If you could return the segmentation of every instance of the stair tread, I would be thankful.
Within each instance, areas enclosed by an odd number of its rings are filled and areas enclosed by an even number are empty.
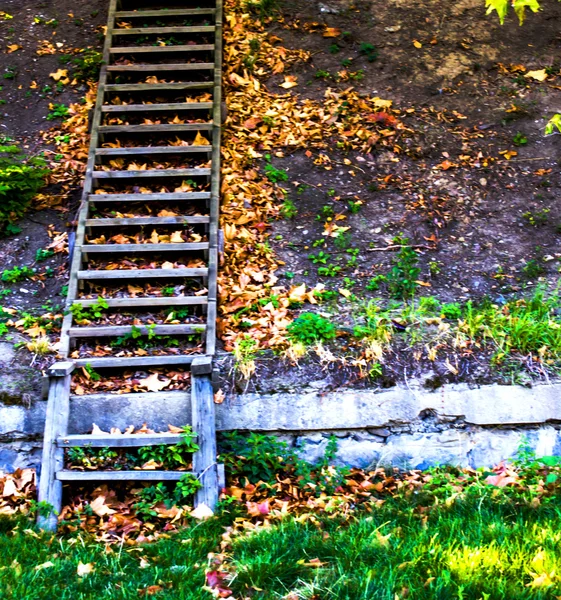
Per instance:
[[[123,11],[116,11],[115,16],[117,18],[124,18],[137,17],[141,18],[148,17],[184,16],[214,14],[216,13],[216,9],[212,8],[197,8],[193,9],[163,9],[145,10]]]
[[[86,220],[86,227],[107,226],[153,225],[194,224],[204,224],[209,223],[211,217],[205,216],[178,216],[176,217],[143,217],[121,218],[95,218]]]
[[[136,307],[171,306],[203,305],[208,303],[208,296],[186,296],[182,297],[169,297],[147,298],[104,298],[109,308],[128,307],[132,308]],[[98,301],[97,299],[76,299],[72,302],[87,307],[95,305]]]
[[[189,82],[167,83],[137,83],[115,84],[106,84],[104,89],[106,92],[143,91],[156,91],[177,90],[200,89],[209,89],[214,87],[213,82]]]
[[[135,434],[113,434],[105,433],[100,435],[86,434],[82,435],[78,434],[66,435],[67,436],[57,438],[57,445],[60,447],[140,447],[151,445],[164,444],[179,444],[182,440],[182,435],[171,433]]]
[[[81,247],[81,251],[86,254],[104,254],[108,253],[115,254],[123,254],[139,252],[151,252],[155,254],[163,252],[200,251],[209,249],[209,242],[201,242],[191,243],[187,242],[185,243],[158,243],[136,244],[86,244]]]
[[[208,145],[202,145],[200,146],[183,146],[131,147],[107,148],[98,148],[95,152],[97,156],[112,156],[133,155],[156,154],[187,154],[200,152],[201,153],[208,153],[212,151],[212,146]]]
[[[198,45],[187,45],[165,46],[147,46],[125,47],[114,47],[110,48],[110,53],[113,54],[147,53],[163,53],[178,52],[201,51],[214,51],[216,45],[212,44],[202,44]]]
[[[133,132],[147,133],[162,132],[160,133],[170,132],[193,131],[202,130],[211,131],[213,127],[212,121],[207,123],[172,124],[143,125],[103,125],[99,126],[98,131],[101,133],[135,133]]]
[[[115,28],[113,31],[113,36],[132,35],[144,35],[166,33],[208,33],[215,32],[216,28],[214,25],[206,26],[160,26],[137,28]]]
[[[119,357],[92,357],[82,358],[74,360],[75,365],[78,367],[89,365],[93,368],[133,367],[152,366],[160,366],[187,365],[191,364],[196,357],[201,356],[200,354],[195,354],[191,355],[171,355]]]
[[[165,103],[114,105],[102,105],[102,112],[108,113],[117,112],[139,112],[189,110],[210,110],[213,106],[213,102],[185,102],[181,103]]]
[[[167,193],[163,192],[161,193],[134,193],[112,194],[91,194],[87,197],[89,202],[116,202],[129,201],[133,202],[144,201],[148,202],[155,201],[170,201],[193,200],[209,199],[211,195],[210,192],[173,192]]]
[[[150,178],[173,177],[184,177],[202,175],[208,176],[211,172],[211,168],[185,168],[183,169],[163,169],[139,170],[92,171],[92,176],[94,179],[133,178],[152,177]]]
[[[137,63],[129,65],[125,65],[115,64],[107,66],[107,72],[141,72],[145,71],[149,72],[162,71],[180,71],[203,70],[214,70],[216,64],[207,62],[203,62],[199,63],[167,63],[163,64],[145,63]]]
[[[168,471],[146,470],[120,471],[85,471],[63,470],[56,473],[56,479],[62,481],[114,481],[118,480],[127,481],[176,481],[181,479],[188,471]]]
[[[200,277],[204,277],[208,275],[208,268],[179,268],[177,269],[149,269],[129,270],[121,269],[113,270],[81,270],[77,272],[78,280],[119,279],[160,278],[177,278]]]
[[[101,337],[122,336],[133,331],[133,325],[123,325],[119,326],[115,325],[108,326],[102,326],[72,327],[67,332],[70,337]],[[142,335],[146,335],[150,333],[157,335],[178,335],[202,332],[206,330],[206,324],[176,324],[174,325],[156,325],[150,328],[144,325],[134,326]]]

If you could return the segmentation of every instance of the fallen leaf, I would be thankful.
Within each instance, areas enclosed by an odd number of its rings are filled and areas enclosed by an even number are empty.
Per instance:
[[[419,49],[422,48],[422,43],[417,40],[414,40],[413,43],[414,46]]]
[[[108,507],[105,503],[106,498],[102,494],[93,500],[90,504],[90,507],[93,512],[100,517],[108,515],[115,514],[116,511]]]
[[[292,75],[286,75],[283,83],[279,84],[280,86],[281,87],[285,89],[289,89],[298,85],[297,81],[297,77]]]
[[[139,386],[144,387],[150,391],[156,392],[160,391],[166,387],[171,383],[171,379],[166,378],[160,381],[158,373],[154,373],[149,376],[143,379],[139,379]]]
[[[530,78],[541,82],[547,79],[548,76],[545,69],[540,69],[542,70],[536,70],[527,72],[524,76],[526,78]]]
[[[210,145],[210,141],[206,138],[199,132],[197,132],[197,134],[192,144],[193,146]]]
[[[324,30],[323,34],[323,38],[330,38],[337,37],[341,35],[341,29],[332,27],[328,27]]]
[[[214,514],[211,508],[204,503],[200,503],[195,509],[191,511],[190,515],[194,518],[200,520],[204,520],[213,516]]]
[[[12,53],[22,48],[23,47],[17,44],[7,45],[7,53]]]
[[[93,572],[94,571],[94,567],[92,563],[89,563],[85,564],[81,562],[78,563],[77,571],[77,575],[80,577],[84,576]]]

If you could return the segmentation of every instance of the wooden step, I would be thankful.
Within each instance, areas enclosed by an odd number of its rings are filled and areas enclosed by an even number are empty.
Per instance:
[[[213,127],[212,121],[207,123],[172,124],[146,125],[100,125],[98,129],[99,133],[166,133],[192,131],[212,131]]]
[[[210,192],[172,192],[170,193],[133,193],[111,194],[92,194],[88,195],[88,202],[146,202],[159,201],[166,202],[199,200],[210,199]]]
[[[110,218],[86,219],[86,227],[107,226],[133,226],[156,225],[172,225],[195,224],[208,224],[210,219],[208,216],[180,216],[176,217],[144,217],[122,218]],[[89,244],[87,247],[90,248]]]
[[[173,325],[157,325],[150,327],[144,325],[134,326],[130,325],[116,326],[101,326],[72,327],[68,330],[68,334],[71,338],[112,337],[117,337],[129,334],[136,330],[142,335],[188,335],[206,332],[206,324],[175,324]]]
[[[150,252],[155,254],[163,252],[175,252],[198,251],[204,251],[209,249],[209,242],[198,242],[196,243],[157,243],[135,244],[86,244],[80,247],[81,251],[86,254],[126,254],[138,252]]]
[[[215,66],[214,63],[175,63],[167,64],[135,63],[137,64],[125,65],[115,64],[107,66],[107,72],[139,72],[182,71],[205,70],[214,70]]]
[[[103,299],[109,308],[131,308],[154,307],[186,306],[191,305],[204,305],[208,304],[208,300],[207,296],[185,296],[181,297],[166,297],[150,298],[146,297],[140,298],[109,298]],[[99,299],[78,299],[73,300],[73,304],[78,304],[85,307],[95,306]]]
[[[208,268],[179,268],[177,269],[151,269],[127,270],[123,269],[109,270],[81,270],[76,273],[79,280],[97,280],[120,279],[164,278],[177,278],[208,277]]]
[[[216,28],[213,26],[156,26],[154,27],[132,28],[117,28],[113,29],[113,36],[134,35],[165,34],[205,33],[214,33]]]
[[[144,178],[156,178],[179,177],[206,176],[210,175],[212,169],[206,168],[187,168],[185,169],[164,169],[142,170],[107,171],[93,171],[91,174],[93,179],[121,179]]]
[[[60,481],[158,481],[178,481],[189,471],[158,471],[154,470],[112,471],[85,471],[63,470],[56,473],[56,479]]]
[[[173,444],[177,444],[181,443],[183,438],[181,434],[164,433],[144,434],[108,434],[92,435],[93,434],[80,435],[68,435],[64,437],[59,437],[56,441],[58,447],[68,448],[75,447],[93,447],[97,448],[102,447],[142,447],[152,445]]]
[[[106,84],[104,88],[106,92],[134,92],[157,91],[178,91],[202,89],[210,89],[214,87],[213,82],[181,82],[179,83],[139,83],[117,84]]]
[[[214,15],[217,11],[213,8],[196,8],[192,9],[167,9],[145,10],[123,11],[115,11],[115,18],[130,18],[157,17],[180,16],[207,15]]]
[[[125,156],[146,155],[181,154],[204,153],[210,153],[212,150],[212,146],[208,145],[203,145],[199,146],[173,146],[141,147],[98,148],[95,152],[97,156]]]
[[[185,102],[183,103],[160,103],[117,105],[102,105],[102,112],[108,113],[129,112],[143,112],[166,111],[195,110],[209,110],[213,108],[213,102]]]
[[[127,54],[137,53],[151,54],[181,52],[215,51],[215,44],[201,44],[199,45],[187,45],[165,46],[148,46],[126,47],[113,47],[108,51],[112,54]]]
[[[193,362],[195,358],[204,355],[196,354],[191,355],[174,355],[156,356],[108,357],[87,357],[74,360],[74,364],[78,367],[89,365],[93,368],[117,368],[128,367],[133,368],[149,366],[166,366],[189,365]]]

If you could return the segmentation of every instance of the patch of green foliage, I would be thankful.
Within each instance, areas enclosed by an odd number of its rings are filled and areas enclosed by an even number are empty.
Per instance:
[[[393,259],[393,265],[387,275],[387,279],[388,291],[393,298],[411,298],[414,294],[418,286],[417,280],[421,271],[418,265],[419,259],[417,254],[409,245],[409,239],[401,236],[396,236],[391,243],[403,246]]]
[[[73,69],[73,75],[76,80],[83,82],[93,81],[97,82],[102,64],[103,64],[103,57],[102,53],[92,48],[87,48],[83,52],[72,59]]]
[[[28,158],[21,154],[18,147],[11,143],[5,145],[6,140],[0,138],[0,234],[13,234],[21,231],[15,224],[25,213],[29,208],[33,198],[45,184],[45,179],[49,172],[44,159],[38,158]]]
[[[276,183],[288,181],[288,175],[284,169],[278,169],[271,164],[271,157],[270,153],[265,155],[266,163],[264,169],[267,177],[271,182]]]
[[[289,336],[292,340],[300,342],[306,345],[311,345],[318,342],[333,340],[336,336],[336,326],[329,320],[315,313],[309,312],[304,312],[297,317],[293,322],[288,325],[287,330]]]
[[[109,307],[107,302],[103,297],[99,296],[93,305],[89,307],[85,307],[78,303],[72,304],[69,309],[75,321],[79,322],[92,320],[101,318]]]
[[[378,58],[379,52],[373,44],[365,42],[362,42],[359,47],[359,53],[365,56],[368,62],[373,62]]]
[[[59,103],[53,103],[51,106],[51,111],[46,118],[50,121],[59,118],[66,119],[69,115],[69,109],[66,105]]]
[[[26,279],[35,275],[35,270],[31,268],[26,266],[20,267],[16,267],[2,271],[1,280],[6,283],[11,284],[20,282]]]

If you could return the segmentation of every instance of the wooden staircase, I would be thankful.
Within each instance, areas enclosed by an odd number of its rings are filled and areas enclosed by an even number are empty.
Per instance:
[[[211,362],[215,353],[220,169],[222,0],[111,0],[96,107],[93,117],[91,143],[71,265],[67,307],[88,309],[104,301],[103,317],[85,325],[69,311],[64,320],[61,338],[62,361],[49,368],[49,392],[38,500],[50,504],[54,510],[38,521],[43,528],[55,530],[62,501],[63,481],[179,480],[185,471],[77,471],[64,469],[64,450],[72,446],[127,447],[178,443],[177,434],[134,435],[68,435],[72,376],[81,368],[95,369],[101,377],[121,372],[148,369],[185,368],[191,371],[191,419],[200,449],[193,457],[193,472],[203,484],[194,501],[213,508],[218,499],[220,470],[217,466]],[[173,335],[177,347],[138,352],[124,346],[131,338],[144,340]],[[180,311],[171,325],[165,317],[168,310]],[[91,407],[93,423],[96,416],[95,400]],[[150,401],[151,392],[138,393]]]

